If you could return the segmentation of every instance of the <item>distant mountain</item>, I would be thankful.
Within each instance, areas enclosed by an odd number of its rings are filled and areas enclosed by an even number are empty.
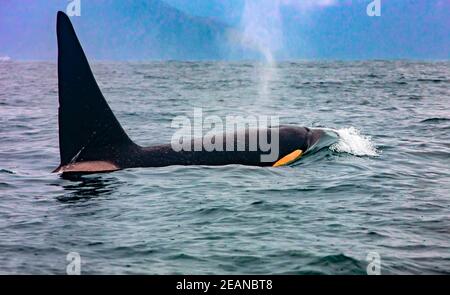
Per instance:
[[[288,5],[282,5],[278,17],[282,20],[281,30],[274,37],[271,33],[272,22],[266,20],[267,9],[264,5],[273,2],[253,0],[256,5],[251,9],[247,26],[245,19],[238,21],[230,15],[241,15],[238,10],[244,8],[243,1],[239,0],[113,0],[81,0],[81,16],[71,18],[80,39],[90,59],[127,60],[171,59],[186,60],[223,59],[260,59],[267,55],[267,49],[277,52],[268,52],[276,59],[383,59],[402,58],[425,59],[450,59],[450,23],[448,19],[450,12],[450,2],[442,0],[421,0],[383,1],[381,17],[368,17],[366,11],[368,0],[329,1],[335,5],[302,11],[296,9],[295,1],[277,1]],[[29,59],[55,60],[57,54],[55,24],[57,10],[66,10],[69,0],[36,0],[30,1],[0,0],[0,56],[9,56],[12,60]],[[236,11],[231,13],[226,9],[213,10],[221,5],[232,5]],[[193,15],[214,15],[217,20]],[[168,4],[167,1],[177,5],[178,9]],[[205,3],[202,10],[196,4]]]
[[[71,18],[81,42],[89,57],[94,59],[135,60],[162,59],[181,59],[185,60],[194,59],[222,59],[228,50],[227,32],[229,28],[226,24],[207,18],[191,16],[159,0],[130,0],[126,1],[106,0],[87,1],[81,0],[81,16]],[[2,0],[0,11],[0,53],[6,54],[15,59],[54,59],[56,55],[56,42],[55,31],[56,11],[61,10],[66,11],[67,1],[55,1],[39,0],[19,4],[12,0]]]

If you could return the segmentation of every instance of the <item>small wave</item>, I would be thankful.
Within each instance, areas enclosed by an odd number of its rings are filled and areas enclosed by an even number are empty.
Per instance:
[[[0,62],[6,62],[11,60],[12,59],[8,56],[0,56]]]
[[[314,261],[308,264],[308,266],[316,267],[320,268],[316,271],[326,274],[365,274],[364,269],[365,271],[365,266],[363,262],[354,258],[347,256],[343,254],[337,254],[333,255],[329,255],[321,257]]]
[[[14,171],[13,171],[6,169],[0,169],[0,173],[13,174],[15,174]]]
[[[440,79],[436,78],[437,79],[430,78],[428,79],[424,78],[420,78],[416,80],[419,82],[431,82],[435,83],[446,82],[448,81],[444,79]]]
[[[450,118],[438,117],[434,117],[432,118],[428,118],[421,121],[419,122],[422,123],[437,123],[441,122],[450,121]]]
[[[371,138],[372,137],[361,135],[359,130],[353,127],[340,129],[336,130],[332,130],[340,136],[338,142],[330,146],[330,150],[337,152],[342,152],[352,154],[358,156],[378,156],[379,153],[372,141]]]

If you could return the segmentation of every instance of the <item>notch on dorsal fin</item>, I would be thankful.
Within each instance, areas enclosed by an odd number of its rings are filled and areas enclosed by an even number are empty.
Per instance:
[[[98,154],[98,150],[114,150],[115,146],[134,145],[121,126],[108,105],[98,86],[74,29],[67,15],[62,12],[58,12],[57,19],[58,63],[59,109],[59,138],[61,166],[80,161],[89,160],[103,160],[93,158],[92,153]]]

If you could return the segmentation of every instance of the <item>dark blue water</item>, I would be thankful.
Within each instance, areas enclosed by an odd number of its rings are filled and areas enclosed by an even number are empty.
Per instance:
[[[169,142],[175,130],[171,128],[171,120],[178,115],[192,116],[194,107],[202,107],[205,115],[279,115],[280,123],[335,129],[341,137],[338,143],[304,158],[293,166],[280,168],[263,168],[239,166],[211,167],[179,167],[130,169],[112,173],[66,178],[50,173],[59,163],[57,119],[57,82],[56,65],[50,62],[0,62],[0,274],[65,274],[67,252],[78,252],[82,258],[82,274],[143,274],[272,273],[366,274],[368,252],[376,251],[381,257],[381,274],[450,273],[450,62],[284,62],[272,67],[246,62],[231,63],[208,62],[96,63],[92,68],[111,107],[130,136],[140,144],[147,145]]]

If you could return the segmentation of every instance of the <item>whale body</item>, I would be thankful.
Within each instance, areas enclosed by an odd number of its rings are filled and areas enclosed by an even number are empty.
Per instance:
[[[278,138],[278,155],[271,161],[262,161],[263,156],[271,152],[260,148],[260,136],[257,136],[258,143],[256,149],[251,149],[249,145],[251,129],[237,130],[231,137],[227,134],[218,134],[222,139],[223,148],[211,151],[204,148],[197,150],[174,150],[170,143],[146,147],[142,147],[133,142],[126,133],[108,105],[95,79],[85,54],[68,17],[64,12],[58,12],[57,19],[59,109],[58,108],[60,164],[54,172],[68,173],[73,172],[83,173],[115,171],[121,169],[139,167],[160,167],[172,165],[223,165],[236,164],[256,166],[282,166],[293,162],[313,148],[325,134],[323,130],[304,127],[286,126],[268,127],[257,132],[266,132],[268,142],[275,138],[275,131]],[[235,139],[232,143],[233,149],[227,148],[227,139],[230,144],[230,138]],[[239,149],[240,140],[244,140],[245,149]],[[191,139],[194,146],[203,138]]]

